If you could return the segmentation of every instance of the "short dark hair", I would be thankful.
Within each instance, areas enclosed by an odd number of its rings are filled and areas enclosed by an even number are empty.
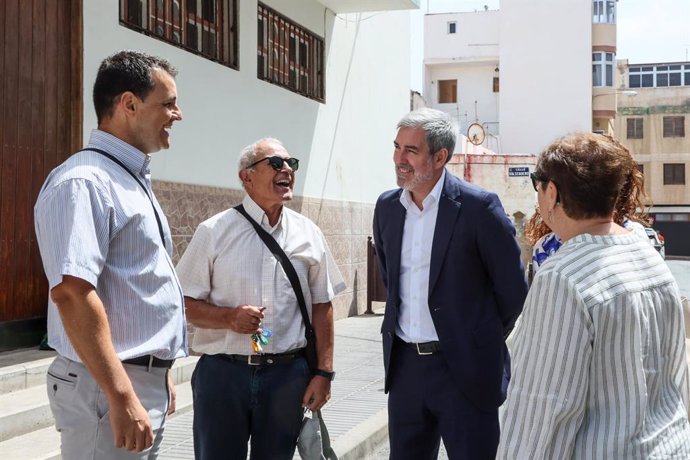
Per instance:
[[[154,81],[152,75],[152,69],[159,69],[163,70],[173,77],[177,76],[177,71],[167,60],[136,51],[126,50],[112,55],[103,60],[99,68],[93,90],[93,101],[99,125],[103,119],[112,116],[114,103],[117,97],[129,90],[142,100],[154,89]]]
[[[560,138],[546,148],[539,156],[535,171],[539,175],[549,180],[541,184],[543,190],[550,180],[557,186],[560,201],[566,215],[574,219],[582,219],[611,216],[614,212],[622,216],[613,216],[620,219],[633,216],[635,207],[641,203],[641,198],[644,194],[641,175],[628,149],[619,142],[610,136],[592,133],[575,133]]]

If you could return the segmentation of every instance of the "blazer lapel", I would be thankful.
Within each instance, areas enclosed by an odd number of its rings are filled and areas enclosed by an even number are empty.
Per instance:
[[[459,188],[455,181],[460,181],[448,172],[446,172],[446,178],[440,199],[432,246],[430,264],[429,295],[430,295],[440,274],[441,269],[454,228],[458,216],[461,208],[461,203],[456,200],[459,195]]]
[[[406,211],[403,205],[398,200],[393,205],[389,218],[389,228],[393,230],[391,233],[391,247],[389,255],[389,261],[387,265],[389,268],[389,279],[394,284],[396,293],[398,289],[400,274],[400,266],[402,242]]]

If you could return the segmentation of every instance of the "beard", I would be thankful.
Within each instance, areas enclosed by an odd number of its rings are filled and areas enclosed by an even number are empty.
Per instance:
[[[415,189],[419,184],[430,180],[433,178],[434,172],[432,165],[432,160],[430,156],[426,165],[427,171],[423,174],[416,171],[408,164],[399,165],[408,173],[412,173],[411,177],[404,178],[399,175],[398,166],[396,166],[396,171],[397,185],[405,190],[410,191]]]

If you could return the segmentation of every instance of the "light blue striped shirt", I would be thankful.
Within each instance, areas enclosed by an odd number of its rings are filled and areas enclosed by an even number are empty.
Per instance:
[[[115,349],[121,360],[151,354],[165,360],[187,356],[187,341],[183,294],[171,258],[173,245],[168,223],[151,189],[149,165],[150,157],[122,140],[100,130],[93,130],[88,146],[104,150],[122,162],[147,187],[162,223],[165,240],[164,248],[151,203],[145,192],[129,173],[110,159],[96,152],[85,151],[75,154],[52,171],[44,183],[34,209],[36,234],[50,289],[61,283],[64,274],[83,279],[94,286],[105,308]],[[49,299],[48,312],[48,326],[49,344],[61,355],[76,361],[80,361],[65,332],[56,306]]]
[[[649,243],[631,232],[627,235],[579,235],[569,240],[539,268],[527,298],[521,320],[514,331],[513,376],[502,413],[502,427],[498,458],[507,460],[598,459],[667,459],[686,460],[690,458],[690,427],[687,416],[688,371],[682,309],[678,287],[665,263]]]

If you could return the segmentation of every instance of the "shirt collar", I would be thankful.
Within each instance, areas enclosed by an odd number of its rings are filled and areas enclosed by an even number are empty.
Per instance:
[[[151,173],[149,167],[151,159],[150,155],[142,152],[138,149],[119,138],[107,132],[97,129],[93,129],[87,146],[98,148],[105,151],[118,159],[131,171],[145,177]]]
[[[282,220],[284,213],[285,206],[283,205],[278,221],[274,227],[271,227],[267,216],[263,209],[253,200],[252,200],[247,193],[244,198],[242,203],[245,209],[251,218],[258,223],[263,226],[271,229],[275,229],[281,227]]]
[[[422,203],[423,208],[426,209],[433,203],[438,203],[442,192],[443,186],[445,179],[446,171],[444,166],[442,174],[430,192],[425,198]],[[400,197],[400,201],[403,206],[407,209],[413,204],[413,201],[409,190],[403,190]]]

